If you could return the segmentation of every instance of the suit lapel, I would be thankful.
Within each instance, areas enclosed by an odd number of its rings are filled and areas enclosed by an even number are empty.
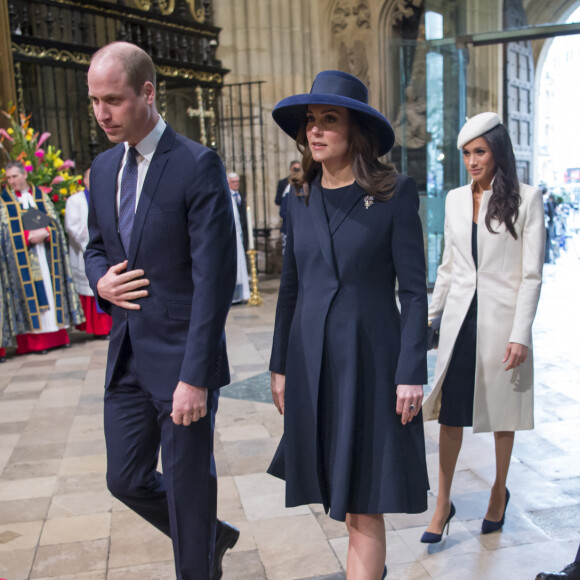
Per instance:
[[[103,193],[105,211],[108,215],[104,222],[108,224],[114,224],[115,231],[117,232],[117,240],[122,252],[124,253],[123,245],[119,233],[118,222],[117,199],[117,180],[119,176],[119,171],[125,151],[125,147],[121,144],[117,148],[111,164],[111,171],[104,175],[101,182],[102,188],[100,189]],[[97,201],[95,198],[95,206]],[[93,188],[97,191],[97,188]]]
[[[157,186],[162,175],[175,139],[175,132],[168,124],[156,149],[147,172],[139,200],[135,216],[131,238],[128,260],[129,260],[128,269],[133,268],[138,247],[142,236],[145,220],[152,200],[157,191]]]
[[[359,201],[367,193],[355,182],[352,187],[343,198],[341,203],[334,213],[329,224],[330,235],[333,236],[348,215]]]
[[[309,204],[308,205],[320,247],[325,261],[331,270],[336,273],[336,270],[329,227],[323,203],[322,194],[320,187],[320,177],[312,182],[310,189]]]

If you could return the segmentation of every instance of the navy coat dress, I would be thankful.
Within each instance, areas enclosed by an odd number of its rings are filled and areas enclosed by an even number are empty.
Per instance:
[[[322,502],[332,518],[343,521],[347,513],[418,513],[426,510],[428,485],[422,417],[421,413],[404,427],[396,410],[396,385],[427,383],[426,353],[427,301],[422,229],[418,213],[419,199],[414,180],[400,175],[393,198],[385,202],[372,199],[355,183],[328,222],[322,197],[320,177],[312,183],[309,201],[291,194],[288,203],[288,236],[277,309],[270,371],[286,375],[284,434],[268,472],[286,480],[286,503],[287,507]],[[397,307],[395,286],[398,279],[401,313]]]

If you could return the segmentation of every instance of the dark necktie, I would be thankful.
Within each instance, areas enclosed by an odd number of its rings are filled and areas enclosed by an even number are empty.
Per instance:
[[[119,215],[119,230],[122,242],[127,256],[128,256],[131,236],[134,221],[138,174],[137,155],[138,153],[135,147],[129,147],[127,157],[122,176],[121,185]]]
[[[238,206],[241,204],[241,196],[239,192],[237,191],[235,192],[234,193],[234,197]]]

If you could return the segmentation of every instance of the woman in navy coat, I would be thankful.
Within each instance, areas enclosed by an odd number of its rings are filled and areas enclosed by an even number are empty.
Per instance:
[[[394,132],[385,117],[368,105],[368,89],[354,76],[338,71],[323,71],[316,77],[310,93],[286,98],[274,108],[273,118],[286,133],[295,138],[303,157],[304,182],[300,195],[289,195],[287,243],[277,309],[271,366],[273,402],[284,416],[284,435],[268,472],[286,480],[286,506],[321,502],[332,518],[347,522],[349,537],[347,579],[376,580],[386,576],[384,512],[420,513],[426,510],[428,486],[421,409],[426,372],[426,332],[427,306],[422,228],[418,214],[419,199],[414,181],[397,173],[393,166],[380,163],[378,157],[388,152],[394,143]],[[395,286],[397,280],[401,312],[397,307]]]

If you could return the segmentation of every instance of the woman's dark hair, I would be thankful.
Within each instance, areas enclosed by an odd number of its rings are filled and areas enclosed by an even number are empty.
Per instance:
[[[511,235],[517,240],[517,235],[514,224],[518,217],[521,199],[519,191],[519,181],[517,175],[516,162],[510,137],[504,125],[500,124],[481,136],[489,145],[496,166],[496,170],[492,186],[492,194],[489,201],[485,222],[487,229],[492,233],[498,233],[491,228],[491,220],[495,219],[504,224]]]
[[[377,159],[380,146],[375,127],[365,117],[357,115],[356,111],[348,110],[350,123],[349,146],[349,154],[353,173],[356,181],[368,194],[373,196],[379,201],[388,201],[394,194],[398,173],[393,163],[384,164]],[[302,186],[304,194],[308,201],[309,191],[308,184],[312,182],[321,170],[321,164],[313,160],[306,136],[306,115],[296,139],[297,147],[302,155],[302,163],[303,173],[300,182],[296,183],[298,189]]]

